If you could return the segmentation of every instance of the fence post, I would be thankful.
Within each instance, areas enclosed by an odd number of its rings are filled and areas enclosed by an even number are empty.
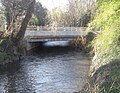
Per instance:
[[[39,31],[39,26],[37,26],[37,31]]]

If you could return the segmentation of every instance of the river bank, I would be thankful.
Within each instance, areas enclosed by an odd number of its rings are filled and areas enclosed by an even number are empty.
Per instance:
[[[90,77],[88,86],[86,90],[88,89],[87,93],[120,93],[120,1],[118,0],[112,0],[108,1],[104,0],[97,0],[96,3],[97,10],[96,8],[97,14],[91,22],[89,28],[88,26],[88,31],[90,31],[98,33],[97,37],[92,41],[93,51],[94,49],[94,55],[90,69],[90,73],[89,75]]]
[[[3,65],[8,64],[6,63],[11,63],[17,61],[19,61],[20,60],[22,55],[24,55],[25,51],[25,49],[24,45],[20,44],[19,45],[17,41],[16,40],[18,39],[14,38],[10,38],[9,36],[2,35],[0,38],[0,64]]]

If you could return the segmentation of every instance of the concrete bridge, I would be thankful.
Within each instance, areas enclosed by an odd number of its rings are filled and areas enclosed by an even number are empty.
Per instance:
[[[28,27],[25,34],[25,41],[26,39],[27,43],[31,44],[29,46],[31,47],[31,45],[33,46],[38,45],[36,44],[40,42],[55,41],[70,41],[78,38],[85,34],[85,32],[86,28],[84,27],[42,27],[36,26],[38,27]]]

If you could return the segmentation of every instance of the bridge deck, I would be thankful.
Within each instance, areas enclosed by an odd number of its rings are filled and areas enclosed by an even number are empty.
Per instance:
[[[80,27],[75,28],[77,27],[68,27],[60,28],[62,27],[58,28],[59,27],[52,29],[42,28],[36,29],[38,28],[34,29],[27,29],[26,33],[25,34],[25,39],[26,37],[28,41],[31,42],[45,41],[54,40],[52,41],[56,40],[54,41],[59,40],[69,40],[80,37],[80,36],[84,35],[85,29],[86,28]]]

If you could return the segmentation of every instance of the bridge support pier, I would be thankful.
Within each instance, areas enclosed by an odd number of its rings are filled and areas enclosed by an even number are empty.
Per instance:
[[[43,44],[43,42],[27,42],[26,45],[26,50],[28,51],[36,47],[44,45]]]

